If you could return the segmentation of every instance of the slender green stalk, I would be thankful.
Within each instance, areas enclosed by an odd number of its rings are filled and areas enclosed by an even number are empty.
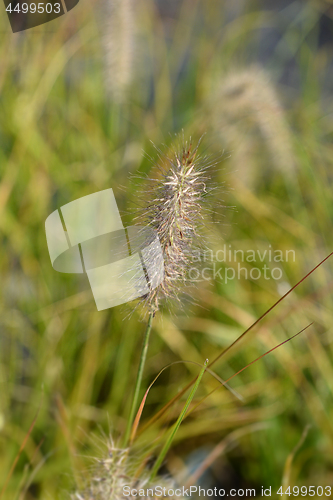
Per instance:
[[[131,407],[129,419],[128,419],[126,431],[124,439],[124,448],[128,445],[131,430],[137,409],[139,396],[140,392],[143,373],[149,343],[149,339],[152,326],[153,319],[156,311],[152,310],[149,315],[146,331],[145,332],[143,344],[140,361],[136,382],[134,394]]]
[[[185,416],[189,406],[199,385],[199,384],[208,364],[208,358],[204,364],[202,369],[198,377],[195,384],[192,389],[190,394],[188,397],[184,407],[175,424],[171,432],[156,461],[152,469],[150,480],[154,479],[171,445],[176,433],[178,430]]]

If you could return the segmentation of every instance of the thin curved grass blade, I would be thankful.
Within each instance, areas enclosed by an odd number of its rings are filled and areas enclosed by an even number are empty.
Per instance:
[[[190,404],[194,396],[197,389],[208,364],[208,360],[206,360],[197,378],[196,382],[189,395],[186,401],[185,405],[176,422],[171,432],[156,461],[152,469],[150,480],[154,479],[165,457],[180,426],[186,414]]]

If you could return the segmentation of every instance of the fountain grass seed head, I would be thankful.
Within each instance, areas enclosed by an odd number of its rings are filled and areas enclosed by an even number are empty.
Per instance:
[[[164,154],[158,150],[159,158],[156,175],[152,177],[147,177],[148,184],[143,195],[143,204],[144,208],[139,218],[142,222],[155,230],[159,238],[164,258],[164,279],[156,290],[152,290],[146,298],[153,307],[158,308],[159,303],[162,298],[179,298],[179,292],[184,289],[183,285],[191,284],[189,273],[193,259],[193,250],[202,247],[204,242],[204,230],[207,223],[207,216],[210,211],[205,200],[215,187],[211,185],[210,170],[216,165],[216,161],[211,161],[207,156],[203,156],[198,153],[200,142],[194,147],[191,140],[187,141],[182,138],[180,146],[169,155]]]
[[[126,499],[133,500],[138,496],[147,500],[158,497],[150,494],[158,487],[166,489],[167,493],[164,497],[171,500],[177,498],[173,491],[176,487],[175,483],[171,478],[164,476],[160,476],[154,480],[150,480],[150,471],[146,468],[141,467],[135,458],[130,457],[126,448],[117,448],[111,439],[106,442],[107,448],[106,453],[100,458],[95,458],[95,463],[91,470],[85,474],[85,485],[81,489],[74,492],[71,496],[71,500],[117,500]],[[137,493],[134,497],[133,489]]]
[[[268,174],[271,169],[281,173],[289,179],[293,179],[296,171],[296,166],[292,143],[292,135],[286,119],[286,115],[271,77],[263,68],[257,65],[253,65],[247,68],[230,71],[221,78],[217,90],[211,94],[210,116],[213,127],[219,134],[226,148],[231,152],[231,162],[242,181],[253,188],[257,185],[259,180]]]
[[[103,23],[103,42],[105,57],[105,81],[107,92],[111,99],[116,102],[120,103],[124,102],[127,91],[132,81],[133,63],[135,40],[135,4],[134,0],[105,0],[105,15]]]

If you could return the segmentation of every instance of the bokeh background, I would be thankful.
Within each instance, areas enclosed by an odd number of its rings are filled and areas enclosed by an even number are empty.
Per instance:
[[[235,279],[226,284],[218,278],[198,283],[192,299],[182,309],[164,307],[155,318],[144,377],[145,388],[165,365],[177,360],[211,361],[281,296],[332,251],[333,109],[332,97],[333,5],[330,0],[285,1],[223,0],[82,0],[70,13],[43,26],[14,35],[1,5],[0,36],[0,277],[0,482],[1,500],[65,499],[78,488],[93,458],[105,457],[107,437],[120,438],[126,425],[146,318],[143,310],[131,304],[98,313],[86,277],[56,273],[51,267],[44,231],[45,218],[58,207],[80,197],[112,186],[125,224],[132,222],[138,185],[130,181],[131,174],[148,173],[158,156],[151,142],[171,152],[178,132],[196,139],[206,133],[200,150],[219,159],[213,176],[218,198],[225,206],[220,223],[215,225],[208,247],[216,251],[226,246],[235,250],[295,250],[295,261],[275,263],[264,257],[266,266],[281,268],[281,279]],[[229,381],[243,400],[221,387],[196,408],[196,403],[220,384],[206,373],[196,395],[193,410],[181,426],[162,470],[182,485],[205,459],[214,458],[197,484],[233,488],[272,488],[273,496],[280,485],[333,485],[333,403],[332,263],[328,260],[250,332],[241,343],[213,367],[224,380],[313,321],[311,328]],[[154,455],[184,404],[184,397],[159,421],[150,419],[199,372],[195,364],[178,364],[163,372],[149,394],[132,454],[143,462]],[[264,264],[257,261],[241,263],[249,271]],[[37,414],[31,434],[27,434]]]

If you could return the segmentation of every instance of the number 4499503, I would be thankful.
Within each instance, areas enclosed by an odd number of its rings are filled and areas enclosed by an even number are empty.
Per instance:
[[[332,486],[295,486],[291,488],[290,486],[286,489],[284,491],[282,486],[278,489],[277,494],[283,496],[283,495],[296,496],[316,496],[320,497],[323,496],[330,497],[332,493]]]
[[[23,4],[17,3],[13,9],[11,3],[6,7],[6,11],[10,13],[15,12],[19,13],[21,12],[25,14],[29,12],[30,13],[43,13],[45,12],[49,14],[53,12],[57,14],[61,12],[61,6],[59,2],[54,4],[50,3],[44,4],[46,3],[21,3]]]

